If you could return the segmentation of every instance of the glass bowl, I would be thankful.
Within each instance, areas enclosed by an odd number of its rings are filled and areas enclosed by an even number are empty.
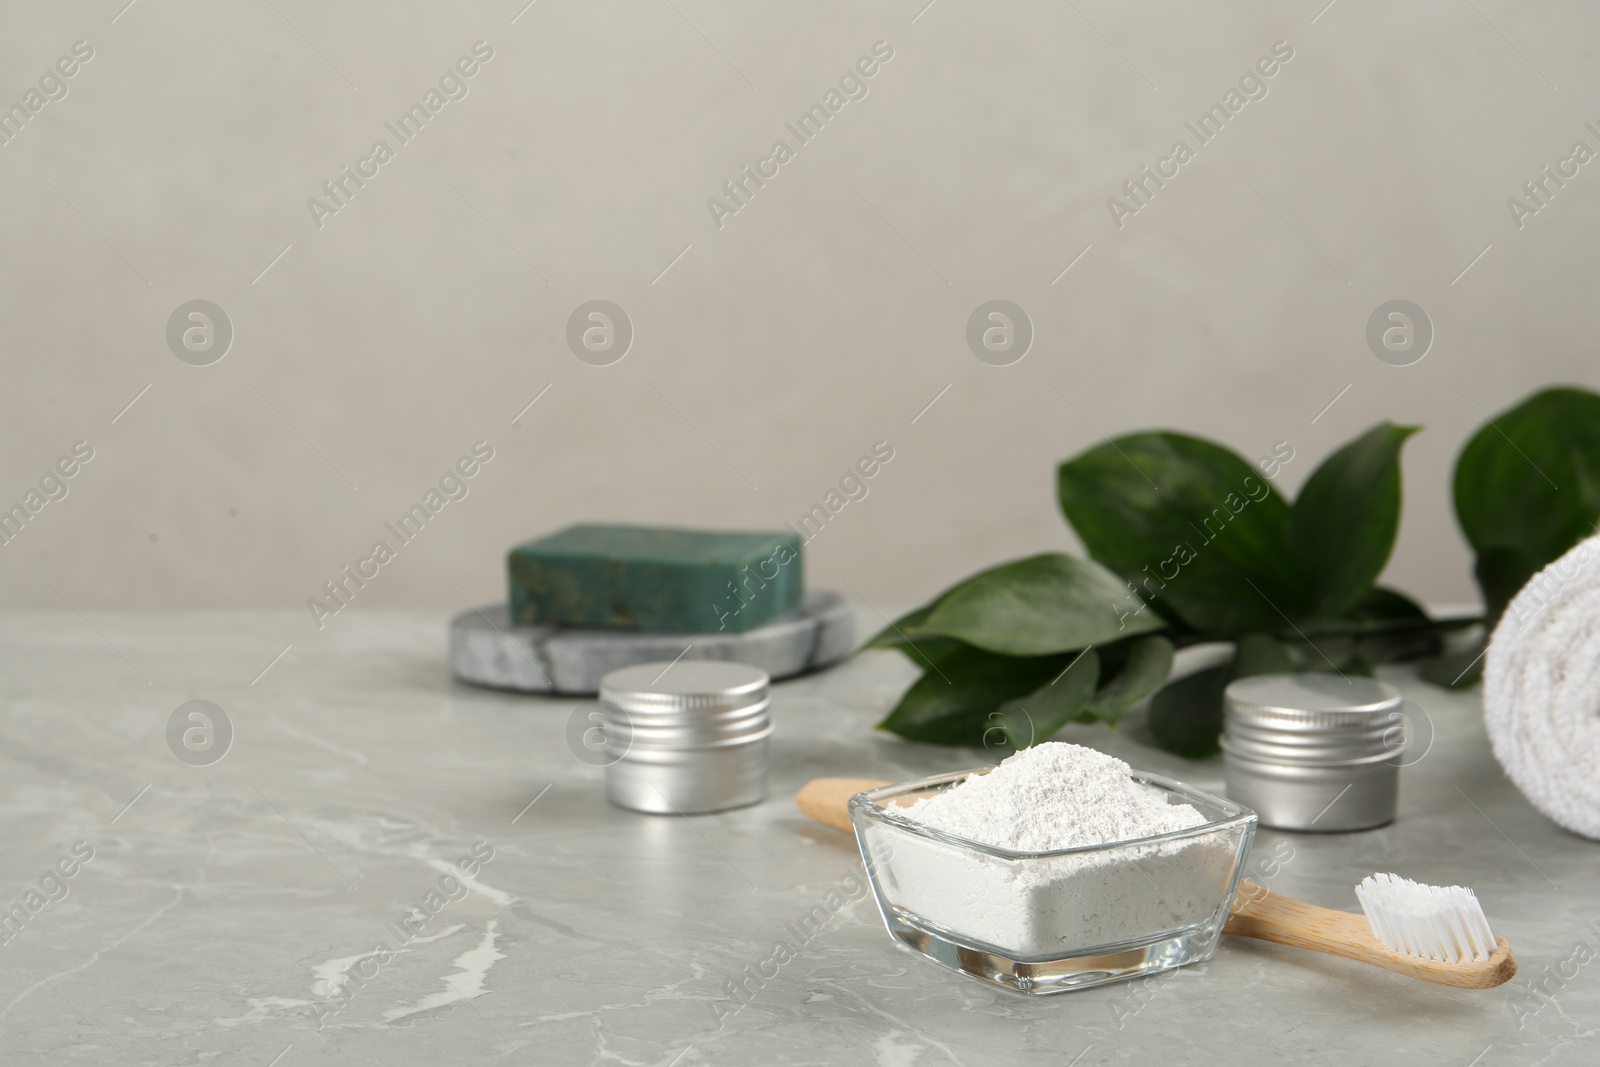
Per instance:
[[[1210,958],[1222,933],[1258,821],[1251,809],[1156,775],[1133,771],[1133,779],[1163,792],[1169,803],[1190,804],[1207,822],[1188,829],[1133,840],[1043,852],[1013,851],[957,837],[909,819],[899,808],[955,786],[984,768],[951,773],[869,791],[850,798],[850,815],[875,897],[890,934],[902,945],[954,970],[1007,989],[1030,994],[1059,993],[1150,974]]]

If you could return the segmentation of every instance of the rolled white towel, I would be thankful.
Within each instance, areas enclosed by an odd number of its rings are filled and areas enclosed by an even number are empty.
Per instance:
[[[1484,702],[1487,731],[1496,757],[1513,782],[1537,809],[1563,828],[1600,841],[1600,535],[1586,539],[1533,578],[1511,602],[1494,631],[1486,657]]]

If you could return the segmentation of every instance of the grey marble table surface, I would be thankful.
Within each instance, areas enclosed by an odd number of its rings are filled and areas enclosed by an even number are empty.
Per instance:
[[[1476,887],[1495,928],[1516,946],[1522,973],[1507,987],[1478,993],[1434,987],[1335,958],[1226,937],[1213,960],[1156,978],[1038,999],[995,990],[895,948],[861,885],[853,841],[803,819],[791,799],[804,780],[823,774],[902,779],[994,761],[996,754],[911,745],[872,729],[914,673],[894,655],[874,653],[775,687],[770,799],[757,807],[692,819],[635,815],[606,805],[602,774],[569,750],[566,724],[577,701],[476,690],[451,681],[445,660],[446,613],[341,615],[318,634],[293,613],[66,614],[0,618],[0,830],[4,835],[0,904],[12,918],[0,950],[0,1062],[36,1064],[657,1064],[1244,1064],[1594,1064],[1600,1035],[1600,847],[1550,825],[1507,783],[1488,750],[1476,694],[1454,695],[1392,672],[1431,722],[1431,748],[1404,773],[1398,821],[1372,833],[1326,836],[1259,834],[1250,872],[1276,891],[1353,910],[1352,883],[1376,869]],[[1209,790],[1221,789],[1220,762],[1186,763],[1149,747],[1137,714],[1118,732],[1075,726],[1065,736]],[[233,724],[231,747],[219,762],[191,766],[169,748],[168,721],[182,703],[211,700]],[[453,880],[463,858],[476,873]]]

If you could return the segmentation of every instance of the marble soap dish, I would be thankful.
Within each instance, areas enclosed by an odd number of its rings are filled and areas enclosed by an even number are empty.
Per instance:
[[[797,609],[744,633],[654,634],[612,630],[579,630],[512,624],[505,603],[462,612],[450,621],[449,654],[452,673],[460,680],[476,685],[534,693],[585,695],[597,692],[601,678],[615,669],[677,658],[732,661],[760,668],[776,680],[835,664],[854,651],[854,607],[836,591],[814,590],[807,593]]]

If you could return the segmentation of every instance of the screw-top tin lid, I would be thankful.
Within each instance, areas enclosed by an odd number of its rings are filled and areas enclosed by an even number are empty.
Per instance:
[[[1401,712],[1405,700],[1396,688],[1368,677],[1315,673],[1256,675],[1231,682],[1225,694],[1224,750],[1232,754],[1279,762],[1312,763],[1356,762],[1398,756],[1406,745]]]
[[[685,713],[712,715],[749,708],[767,700],[770,678],[766,671],[744,664],[721,661],[688,660],[671,663],[648,663],[620,669],[603,676],[600,685],[600,699],[631,715],[681,715]]]
[[[1332,726],[1344,724],[1350,716],[1371,716],[1400,709],[1404,697],[1392,686],[1368,677],[1317,673],[1257,675],[1236,680],[1227,687],[1226,698],[1232,708],[1255,718],[1287,717],[1296,721],[1311,719]]]

